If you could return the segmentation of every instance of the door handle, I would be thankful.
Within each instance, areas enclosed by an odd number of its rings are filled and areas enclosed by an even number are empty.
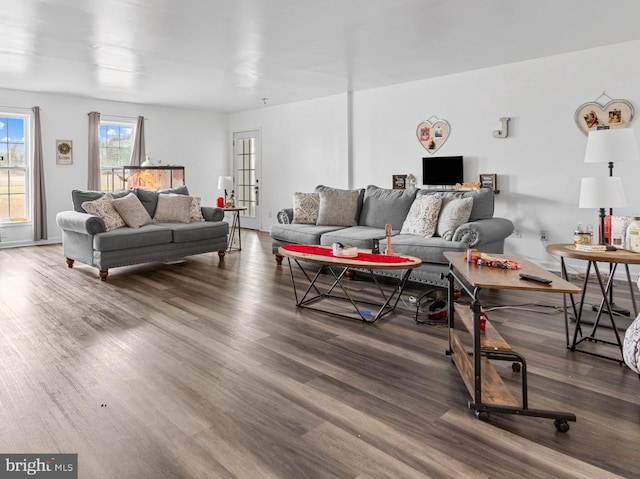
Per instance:
[[[256,206],[259,205],[259,188],[257,185],[254,187],[255,195],[255,202]]]

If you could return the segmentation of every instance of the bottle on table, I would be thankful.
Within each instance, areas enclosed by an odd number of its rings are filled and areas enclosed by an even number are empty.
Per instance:
[[[640,216],[634,217],[634,221],[630,223],[627,229],[627,250],[632,251],[630,252],[640,253]]]

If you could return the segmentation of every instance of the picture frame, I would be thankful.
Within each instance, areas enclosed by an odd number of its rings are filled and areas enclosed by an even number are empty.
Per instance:
[[[392,188],[398,190],[402,190],[406,189],[406,185],[407,175],[405,174],[395,174],[393,175],[392,176]]]
[[[494,191],[497,191],[497,174],[480,174],[479,177],[480,188],[488,188]]]
[[[71,165],[73,162],[73,153],[72,140],[56,140],[56,164],[61,165]]]
[[[628,101],[623,99],[611,99],[607,96],[603,94],[606,98],[612,100],[603,105],[597,101],[588,102],[584,103],[578,107],[574,115],[574,121],[583,134],[588,135],[589,131],[595,130],[615,128],[625,128],[629,126],[633,119],[635,113],[633,105]]]

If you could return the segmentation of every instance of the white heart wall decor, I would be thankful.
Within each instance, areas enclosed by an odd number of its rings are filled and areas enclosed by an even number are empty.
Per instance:
[[[448,139],[450,132],[450,126],[447,121],[439,119],[433,115],[430,119],[422,122],[417,126],[416,134],[419,141],[429,154],[434,154]]]
[[[575,112],[574,119],[579,129],[587,136],[590,130],[616,128],[625,128],[629,126],[634,116],[634,108],[632,104],[625,100],[617,99],[613,99],[604,105],[595,101],[582,104]]]

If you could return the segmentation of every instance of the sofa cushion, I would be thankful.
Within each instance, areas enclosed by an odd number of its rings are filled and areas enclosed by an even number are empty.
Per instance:
[[[72,201],[74,210],[83,213],[88,212],[82,208],[82,203],[96,200],[100,198],[107,193],[102,191],[89,190],[85,190],[73,189],[71,195],[72,193]],[[123,191],[112,192],[108,193],[114,198],[120,198],[125,196],[131,192],[131,190],[121,190]]]
[[[399,255],[407,255],[419,258],[425,263],[434,263],[447,264],[449,263],[444,256],[444,252],[457,252],[466,251],[467,247],[467,243],[449,241],[439,237],[431,237],[429,238],[416,235],[404,235],[400,234],[392,237],[391,241],[394,254]],[[380,240],[380,248],[382,252],[387,247],[386,239]]]
[[[293,196],[293,223],[304,224],[316,224],[318,218],[320,202],[319,193],[304,193],[296,192]]]
[[[442,203],[442,198],[435,195],[423,195],[415,199],[404,222],[401,230],[401,234],[415,234],[426,237],[432,237],[436,232],[438,222],[438,218]]]
[[[318,192],[319,198],[319,209],[318,218],[316,224],[320,225],[353,226],[357,225],[357,221],[358,201],[360,193],[358,190],[336,190],[330,191],[327,190]]]
[[[393,230],[400,230],[415,198],[418,190],[414,188],[403,190],[397,190],[381,188],[370,184],[366,189],[364,197],[362,211],[359,220],[359,225],[379,228],[384,228],[385,224],[391,224]]]
[[[147,246],[172,243],[172,230],[162,226],[151,224],[137,228],[125,227],[95,235],[93,239],[93,249],[99,251],[111,251],[128,249]]]
[[[189,223],[192,200],[192,198],[188,196],[171,194],[164,194],[162,193],[158,195],[157,206],[154,217],[154,221],[159,222],[172,222]]]
[[[320,244],[324,246],[329,246],[336,242],[364,249],[371,249],[372,245],[373,239],[379,239],[385,238],[385,232],[384,228],[375,228],[363,226],[355,226],[341,229],[323,234],[320,239]]]
[[[97,199],[92,201],[86,201],[81,205],[84,211],[90,214],[97,216],[103,220],[107,231],[110,231],[125,226],[125,222],[113,206],[113,198],[111,194],[107,193],[101,196]]]
[[[344,228],[340,226],[333,226],[329,225],[325,226],[301,224],[275,224],[271,226],[271,235],[272,239],[285,243],[298,244],[306,244],[319,245],[321,236],[326,233]]]
[[[457,198],[448,196],[442,199],[442,204],[437,225],[437,235],[446,240],[452,240],[455,230],[464,223],[468,222],[473,204],[473,198],[469,197],[465,198]]]
[[[129,193],[128,195],[122,198],[114,199],[112,203],[115,209],[125,222],[127,226],[137,228],[146,224],[152,223],[152,219],[138,198],[134,193]]]
[[[356,219],[358,219],[361,213],[364,195],[364,189],[362,188],[351,190],[340,189],[326,186],[324,185],[317,185],[314,191],[319,193],[323,191],[337,192],[352,191],[356,191],[359,193],[357,206]]]
[[[138,189],[135,190],[136,194],[147,211],[152,218],[155,216],[158,198],[158,194],[162,193],[165,194],[176,194],[188,196],[189,194],[187,186],[181,186],[175,188],[165,189],[157,191],[152,190]]]
[[[188,224],[182,223],[157,223],[157,225],[171,230],[173,237],[173,243],[185,243],[193,241],[197,241],[217,238],[221,236],[227,236],[229,229],[229,223],[220,221],[218,222],[193,222]]]

